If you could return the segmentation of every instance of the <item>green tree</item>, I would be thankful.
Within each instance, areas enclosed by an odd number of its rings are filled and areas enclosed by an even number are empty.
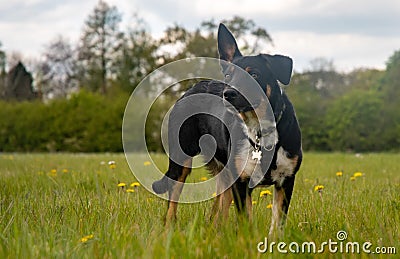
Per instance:
[[[387,148],[382,139],[384,132],[381,126],[383,123],[383,101],[381,95],[372,90],[369,91],[355,90],[342,97],[335,100],[328,110],[325,119],[325,123],[328,129],[329,143],[330,148],[334,150],[349,150],[358,152],[367,151],[376,151],[383,150]]]
[[[219,24],[212,19],[202,22],[198,28],[193,31],[189,31],[183,27],[176,24],[172,27],[168,27],[165,32],[165,36],[160,41],[160,46],[168,45],[177,46],[182,50],[168,57],[165,61],[167,62],[178,59],[189,57],[218,57],[216,33]],[[238,41],[239,47],[244,54],[256,53],[261,51],[261,46],[268,44],[273,44],[272,38],[266,30],[267,29],[257,26],[253,20],[249,19],[245,19],[239,16],[234,16],[233,18],[220,21],[225,24],[232,32]]]
[[[285,90],[294,106],[302,130],[303,146],[304,150],[326,150],[330,148],[327,145],[327,131],[324,119],[329,101],[321,91],[317,88],[313,82],[313,77],[308,73],[304,73],[302,74],[294,74],[290,84]]]
[[[345,79],[348,83],[348,85],[347,89],[371,90],[377,90],[380,81],[383,77],[385,73],[385,71],[375,69],[371,69],[359,68],[347,73]]]
[[[383,112],[384,123],[380,126],[384,129],[384,133],[381,139],[387,143],[387,147],[393,149],[399,149],[400,145],[400,107],[399,103],[400,93],[400,50],[397,50],[388,60],[386,66],[386,70],[379,86],[379,91],[382,92],[384,105]]]
[[[37,85],[44,96],[51,97],[66,97],[68,93],[77,88],[76,73],[76,62],[74,56],[75,54],[69,41],[61,36],[57,36],[47,47],[43,54],[44,58],[40,65],[40,82],[37,80]]]
[[[235,16],[231,19],[221,20],[232,32],[236,37],[238,39],[243,42],[241,46],[239,46],[244,54],[249,54],[261,51],[261,44],[273,44],[272,38],[265,28],[257,26],[253,20],[244,18],[239,16]]]
[[[376,105],[384,96],[377,91],[378,85],[384,73],[383,71],[367,69],[358,69],[346,74],[336,72],[332,62],[322,58],[313,60],[311,70],[300,74],[296,73],[293,75],[290,86],[285,89],[294,105],[301,126],[303,138],[303,148],[307,150],[336,150],[355,149],[359,150],[366,147],[367,145],[360,143],[364,141],[362,135],[366,135],[371,136],[373,130],[369,129],[367,133],[358,135],[356,131],[347,132],[340,127],[347,123],[345,127],[354,129],[359,126],[352,126],[351,123],[358,125],[367,125],[363,120],[364,114],[364,105],[367,100],[360,99],[372,97],[371,104],[380,116],[386,116],[382,110],[383,106]],[[369,148],[381,148],[382,144],[382,138],[369,141],[375,141],[375,146],[370,145]],[[349,142],[341,140],[340,134],[342,134],[343,138],[350,139]],[[355,98],[359,93],[363,98]],[[344,122],[345,118],[350,118],[349,121]],[[376,125],[372,122],[370,128]],[[350,147],[346,143],[352,143]],[[383,122],[380,117],[378,121]],[[349,134],[354,134],[350,137],[349,138]]]
[[[110,6],[105,2],[100,0],[86,21],[79,48],[79,52],[80,76],[82,80],[81,84],[92,90],[99,90],[104,94],[107,90],[107,80],[115,71],[115,61],[122,44],[123,34],[119,29],[119,25],[121,21],[121,15],[115,6]]]
[[[159,47],[157,53],[161,54],[157,58],[159,66],[179,59],[195,57],[211,57],[218,58],[217,43],[216,35],[218,24],[213,20],[206,20],[201,23],[200,26],[193,31],[188,30],[182,26],[175,24],[165,30],[164,37],[161,38],[158,43]],[[257,50],[261,45],[272,44],[272,39],[266,31],[265,29],[256,26],[254,21],[245,19],[238,16],[235,16],[231,19],[221,21],[227,25],[235,36],[239,43],[239,46],[244,53],[251,52],[249,46],[256,46],[256,49],[252,49],[253,53],[259,51]],[[192,85],[193,81],[188,81],[186,82],[181,82],[174,91],[168,91],[174,95],[178,95]],[[252,44],[249,43],[253,40]]]
[[[0,44],[0,73],[3,74],[5,73],[6,61],[6,56],[5,51],[4,51],[1,49],[2,45],[1,41]]]
[[[155,41],[147,31],[144,21],[135,15],[133,24],[129,28],[122,45],[122,50],[118,58],[118,68],[116,74],[117,84],[126,91],[131,92],[139,83],[143,78],[146,75],[156,68],[156,59],[155,52],[157,48]]]
[[[0,97],[1,99],[4,94],[5,88],[6,70],[5,71],[6,65],[6,56],[5,51],[1,50],[2,44],[0,41]]]

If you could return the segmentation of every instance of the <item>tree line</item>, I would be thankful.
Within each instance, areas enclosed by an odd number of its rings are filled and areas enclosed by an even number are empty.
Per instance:
[[[137,15],[132,16],[133,22],[124,30],[120,29],[122,17],[117,7],[100,0],[85,21],[79,42],[74,45],[66,38],[58,36],[47,45],[39,61],[31,62],[27,67],[33,78],[32,88],[36,101],[22,102],[14,96],[5,94],[10,87],[18,85],[10,74],[20,59],[20,55],[7,56],[0,46],[0,100],[0,111],[7,120],[0,121],[0,151],[79,151],[83,152],[100,151],[122,151],[121,134],[121,124],[125,102],[143,77],[155,69],[174,60],[195,56],[218,57],[216,39],[217,22],[213,20],[203,21],[194,31],[177,24],[167,27],[162,37],[157,39],[151,35],[145,21]],[[294,74],[291,84],[285,89],[295,106],[303,134],[303,149],[329,151],[335,150],[360,152],[370,151],[398,150],[400,142],[400,117],[398,101],[400,85],[400,51],[396,51],[388,60],[385,71],[359,68],[347,73],[336,72],[333,61],[321,57],[310,61],[310,70]],[[235,16],[223,21],[237,37],[242,53],[256,53],[274,44],[273,39],[269,33],[250,19]],[[176,99],[190,86],[190,81],[166,92],[167,97],[156,102],[149,115],[146,130],[146,137],[151,151],[162,151],[159,130],[163,116]]]
[[[56,36],[46,47],[39,60],[30,62],[30,69],[34,77],[34,90],[45,98],[65,97],[72,92],[82,89],[105,94],[118,88],[130,93],[145,75],[162,65],[178,59],[197,56],[218,57],[215,38],[216,29],[218,24],[213,20],[205,21],[194,31],[190,31],[177,24],[167,27],[162,38],[156,39],[151,35],[145,21],[136,14],[132,16],[132,21],[124,31],[121,27],[122,15],[116,7],[100,0],[84,23],[80,39],[75,45],[61,35]],[[261,44],[273,42],[266,30],[258,26],[251,20],[236,16],[231,19],[224,21],[243,42],[242,49],[255,48]],[[4,75],[7,56],[1,50],[0,55],[0,72]],[[19,59],[21,55],[14,53],[10,58],[11,67]],[[250,44],[246,36],[249,36],[254,44]]]

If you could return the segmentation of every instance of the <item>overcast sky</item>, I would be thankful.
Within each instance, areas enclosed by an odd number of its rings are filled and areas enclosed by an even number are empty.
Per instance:
[[[152,34],[159,37],[165,28],[176,23],[190,29],[198,27],[201,21],[213,18],[217,21],[231,18],[235,15],[254,20],[258,26],[264,27],[272,36],[275,46],[264,50],[270,53],[277,53],[291,56],[295,63],[295,70],[301,71],[310,67],[309,62],[318,56],[333,60],[336,67],[342,71],[348,71],[354,68],[362,67],[383,69],[387,60],[395,50],[400,50],[400,0],[258,0],[107,0],[109,4],[115,5],[123,15],[123,23],[122,27],[126,27],[134,12],[146,21]],[[85,20],[92,11],[99,0],[0,0],[0,41],[3,45],[2,49],[9,53],[16,51],[26,56],[38,57],[46,45],[59,34],[68,38],[74,43],[78,40]]]

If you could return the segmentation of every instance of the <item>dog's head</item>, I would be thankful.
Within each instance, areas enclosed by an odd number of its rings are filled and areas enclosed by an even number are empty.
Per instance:
[[[239,50],[235,39],[229,30],[221,23],[218,30],[218,48],[220,59],[237,66],[243,69],[251,75],[256,81],[268,98],[273,110],[275,111],[281,101],[282,91],[278,83],[278,81],[285,85],[289,84],[291,77],[293,64],[292,59],[286,56],[276,55],[261,54],[254,56],[243,56]],[[224,98],[240,110],[250,110],[250,107],[243,107],[249,104],[244,101],[241,95],[234,89],[227,89],[224,93]],[[226,62],[222,63],[222,67],[226,82],[234,87],[237,80],[235,77],[235,66],[228,66]]]

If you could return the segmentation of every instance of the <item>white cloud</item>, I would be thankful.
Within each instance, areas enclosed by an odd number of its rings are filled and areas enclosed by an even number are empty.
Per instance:
[[[276,45],[274,52],[289,55],[295,60],[295,70],[300,71],[309,68],[309,63],[313,58],[320,57],[324,57],[333,60],[335,65],[342,71],[348,71],[357,67],[384,69],[386,60],[391,56],[396,49],[400,49],[400,36],[387,37],[384,41],[378,37],[348,34],[330,34],[322,35],[310,32],[293,31],[289,32],[273,33]]]
[[[260,26],[264,27],[271,34],[276,46],[272,51],[290,55],[295,59],[297,69],[301,70],[307,68],[309,60],[321,56],[333,59],[338,68],[344,70],[362,66],[383,68],[386,60],[395,50],[400,48],[400,13],[400,1],[384,0],[376,1],[354,0],[327,0],[321,1],[299,0],[270,0],[266,1],[254,0],[162,0],[104,0],[115,6],[123,13],[124,20],[122,26],[123,30],[129,25],[129,21],[135,11],[148,23],[152,33],[159,37],[165,28],[175,22],[192,30],[199,25],[201,21],[213,18],[217,21],[238,15],[248,19],[252,19]],[[9,52],[18,51],[28,55],[38,55],[44,46],[60,33],[75,42],[79,39],[84,22],[99,0],[84,1],[80,0],[59,1],[47,0],[18,0],[10,1],[0,0],[0,40],[3,44],[3,49]]]

